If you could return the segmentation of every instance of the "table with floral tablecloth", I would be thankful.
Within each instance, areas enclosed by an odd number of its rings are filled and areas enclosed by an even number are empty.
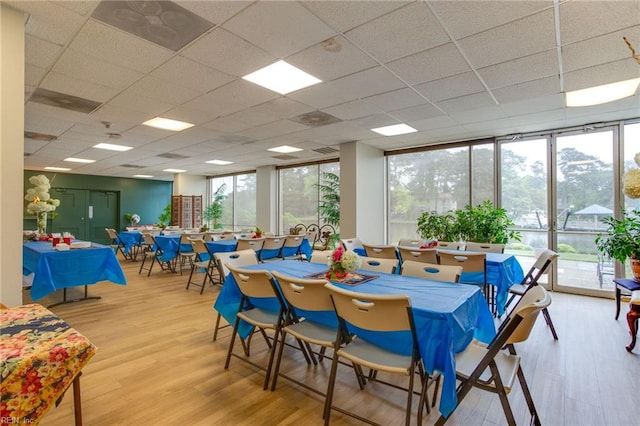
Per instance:
[[[76,425],[81,424],[81,419],[79,378],[82,369],[95,353],[97,348],[84,336],[70,326],[59,317],[39,304],[29,304],[17,307],[0,309],[0,366],[1,370],[0,399],[0,407],[2,423],[24,423],[37,424],[45,413],[60,399],[73,382],[74,404]]]

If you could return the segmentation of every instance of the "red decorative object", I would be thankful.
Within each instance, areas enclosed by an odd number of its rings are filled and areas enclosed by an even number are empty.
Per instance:
[[[436,239],[432,240],[431,240],[426,244],[419,247],[421,249],[427,249],[434,248],[438,246],[438,240]]]

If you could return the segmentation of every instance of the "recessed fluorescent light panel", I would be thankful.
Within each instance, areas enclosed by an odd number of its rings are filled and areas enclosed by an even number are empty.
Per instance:
[[[417,132],[417,130],[405,124],[399,124],[377,128],[369,129],[375,132],[385,136],[392,136],[410,133]]]
[[[93,148],[116,151],[121,151],[121,152],[130,150],[132,147],[114,144],[102,143],[96,145],[94,145]]]
[[[140,178],[152,178],[155,176],[149,175],[133,175],[133,177]]]
[[[226,165],[231,164],[233,163],[229,161],[219,160],[209,160],[211,161],[206,161],[206,163],[218,165]]]
[[[289,153],[302,151],[302,149],[289,146],[284,145],[286,146],[282,146],[268,149],[268,151],[276,152],[281,153]]]
[[[175,173],[182,173],[186,172],[186,170],[176,169],[165,169],[162,171],[166,172]]]
[[[281,94],[285,94],[316,84],[321,82],[321,80],[283,61],[279,61],[273,64],[247,75],[241,78]]]
[[[565,93],[567,107],[575,107],[597,105],[619,100],[634,95],[640,83],[640,78],[628,80],[569,92]]]
[[[46,167],[43,169],[47,170],[58,171],[68,171],[72,170],[70,168],[56,167]]]
[[[184,122],[175,120],[158,117],[149,120],[144,122],[141,124],[160,129],[175,131],[179,131],[187,129],[194,126],[194,124]]]
[[[82,163],[92,163],[96,161],[96,160],[85,159],[79,158],[67,157],[69,158],[65,158],[64,161]]]

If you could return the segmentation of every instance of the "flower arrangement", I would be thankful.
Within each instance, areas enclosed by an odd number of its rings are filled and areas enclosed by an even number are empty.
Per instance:
[[[640,198],[640,169],[635,168],[629,170],[623,177],[623,191],[629,198],[636,199]],[[640,153],[637,153],[634,158],[637,165],[640,166]]]
[[[426,244],[420,246],[419,248],[422,249],[429,249],[434,248],[438,246],[438,240],[436,239],[431,239],[426,242]]]
[[[354,252],[345,250],[343,246],[338,245],[330,256],[328,265],[329,269],[326,274],[326,279],[341,279],[346,277],[350,273],[361,267],[361,258]]]
[[[55,211],[60,204],[60,200],[51,198],[49,191],[51,187],[51,184],[48,178],[44,175],[38,175],[29,177],[29,182],[35,186],[28,189],[24,198],[29,202],[26,208],[27,213],[36,215],[37,220],[38,232],[40,236],[46,235],[46,229],[47,213]]]
[[[263,233],[263,230],[258,227],[256,227],[254,233],[255,234],[251,237],[254,239],[261,238]]]

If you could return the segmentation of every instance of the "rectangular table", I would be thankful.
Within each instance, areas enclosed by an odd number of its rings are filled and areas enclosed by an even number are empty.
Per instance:
[[[379,274],[379,278],[354,287],[346,287],[358,292],[378,294],[407,294],[411,300],[421,354],[427,370],[431,373],[438,371],[443,375],[443,383],[440,410],[444,415],[449,415],[455,407],[457,400],[456,393],[455,354],[464,350],[473,338],[488,343],[496,335],[492,316],[479,288],[474,286],[433,281],[399,275]],[[213,307],[231,324],[234,323],[241,295],[233,277],[229,274]],[[326,265],[288,260],[250,266],[246,268],[277,271],[294,276],[301,277],[326,270]],[[395,349],[408,343],[402,340],[407,336],[398,336],[398,339],[390,338],[383,343]],[[257,306],[276,308],[275,300],[252,301]],[[238,332],[246,337],[252,330],[247,325]]]
[[[2,329],[2,339],[0,339],[0,359],[2,366],[0,406],[1,410],[2,424],[8,423],[23,424],[37,423],[73,383],[75,420],[77,426],[82,424],[80,389],[79,380],[82,369],[96,352],[96,347],[86,338],[53,313],[38,304],[30,304],[8,309],[0,309],[0,322]]]
[[[81,286],[85,286],[85,299],[87,291],[86,286],[101,281],[107,280],[117,284],[126,285],[126,278],[114,252],[111,247],[91,242],[91,248],[74,249],[62,251],[55,250],[50,242],[24,242],[23,247],[23,275],[34,274],[30,292],[33,300],[38,300],[59,289],[65,289],[65,303],[66,301],[66,288]]]

